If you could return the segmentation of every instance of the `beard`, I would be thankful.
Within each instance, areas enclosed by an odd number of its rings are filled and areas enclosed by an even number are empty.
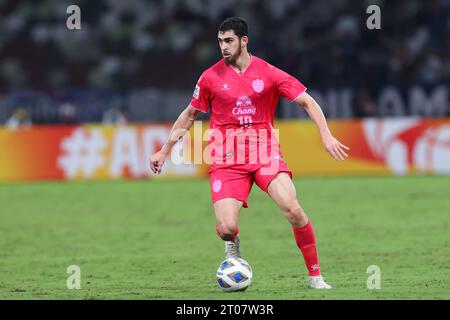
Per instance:
[[[235,63],[240,55],[241,55],[242,51],[242,47],[240,46],[239,46],[235,54],[228,56],[230,57],[225,57],[224,60],[226,64],[235,64]]]

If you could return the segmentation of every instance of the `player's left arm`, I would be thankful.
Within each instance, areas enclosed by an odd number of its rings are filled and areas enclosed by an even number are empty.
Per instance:
[[[304,108],[308,114],[310,118],[314,121],[318,128],[321,136],[324,147],[331,156],[336,160],[344,160],[349,156],[343,149],[350,150],[349,148],[337,140],[331,133],[328,127],[327,122],[322,110],[318,104],[307,92],[303,92],[293,101],[298,105]]]

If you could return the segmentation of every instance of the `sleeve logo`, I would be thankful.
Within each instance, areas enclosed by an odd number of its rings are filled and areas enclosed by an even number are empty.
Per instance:
[[[195,99],[198,99],[200,91],[200,86],[197,84],[194,91],[193,96]]]

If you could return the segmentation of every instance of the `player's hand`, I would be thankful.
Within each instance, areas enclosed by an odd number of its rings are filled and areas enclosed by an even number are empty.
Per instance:
[[[328,153],[337,161],[341,160],[345,160],[348,156],[348,155],[344,150],[344,149],[349,150],[351,149],[340,142],[330,134],[324,137],[323,138],[323,144]]]
[[[160,150],[160,151],[154,154],[150,157],[150,167],[154,174],[160,174],[164,163],[168,155],[168,154]]]

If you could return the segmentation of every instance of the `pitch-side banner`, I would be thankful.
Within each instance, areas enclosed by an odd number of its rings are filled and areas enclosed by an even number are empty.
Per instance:
[[[63,126],[36,126],[32,128],[15,130],[0,129],[0,180],[80,179],[150,178],[148,159],[168,138],[170,126],[165,124],[160,125],[112,126],[102,126],[90,125],[69,127]],[[202,168],[192,164],[184,164],[180,161],[175,163],[169,159],[166,163],[163,175],[168,176],[199,176]],[[174,154],[180,153],[181,143],[174,148]]]
[[[280,121],[275,123],[285,160],[295,175],[331,175],[410,174],[414,173],[437,174],[450,174],[450,119],[394,118],[396,119],[370,119],[350,121],[329,121],[330,129],[339,140],[350,148],[348,161],[334,161],[324,149],[318,131],[313,123],[306,121]],[[120,178],[151,179],[155,176],[149,172],[148,158],[168,139],[171,124],[157,124],[122,126],[104,126],[94,125],[72,126],[35,126],[29,129],[10,130],[5,128],[0,128],[0,180],[20,180],[115,179]],[[208,165],[203,157],[205,153],[195,151],[193,146],[206,147],[208,122],[193,127],[186,139],[175,146],[171,158],[167,160],[161,176],[190,177],[206,177]]]
[[[340,162],[333,160],[322,148],[320,137],[314,124],[310,122],[299,123],[290,121],[279,123],[281,147],[285,154],[286,160],[295,174],[314,175],[343,175],[392,174],[401,175],[418,173],[431,174],[450,174],[450,119],[393,118],[392,118],[390,119],[369,119],[353,121],[329,121],[329,127],[335,137],[351,149],[348,153],[350,157],[346,161]]]

